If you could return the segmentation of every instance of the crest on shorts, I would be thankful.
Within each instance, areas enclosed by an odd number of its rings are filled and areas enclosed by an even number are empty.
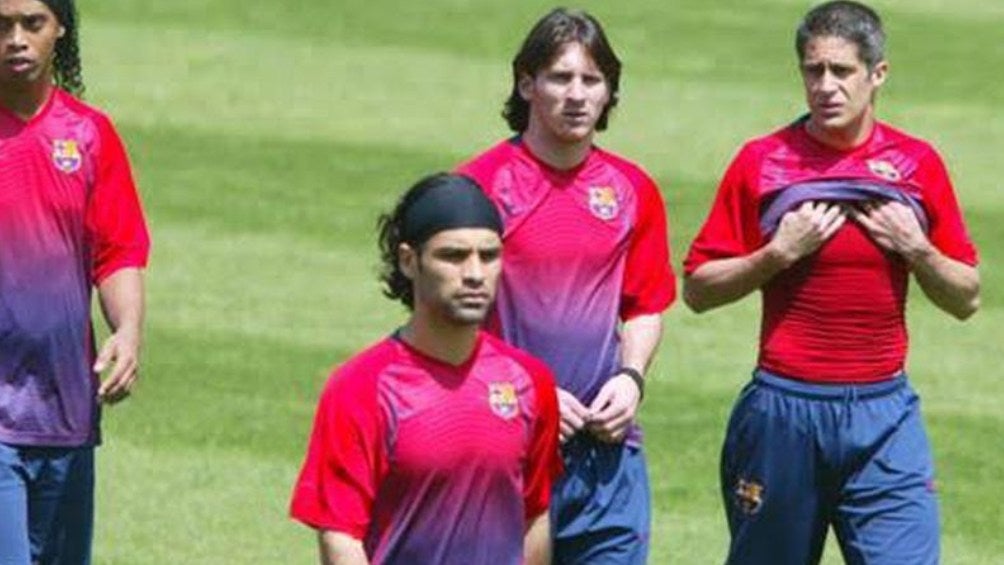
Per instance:
[[[603,220],[608,221],[614,219],[618,214],[619,210],[619,206],[614,188],[607,186],[589,187],[589,206],[592,213],[597,217]]]
[[[58,139],[53,141],[52,160],[57,169],[65,173],[70,174],[76,172],[82,166],[82,158],[77,141],[70,139]]]
[[[764,489],[763,485],[755,481],[740,478],[735,488],[734,493],[737,505],[744,514],[751,515],[755,514],[762,508]]]
[[[868,160],[867,165],[870,171],[874,174],[886,180],[893,182],[897,182],[901,180],[902,176],[899,170],[891,163],[885,160]]]
[[[510,382],[494,382],[489,384],[489,395],[488,399],[490,407],[493,413],[502,418],[507,420],[511,419],[517,415],[519,410],[518,401],[515,386]]]

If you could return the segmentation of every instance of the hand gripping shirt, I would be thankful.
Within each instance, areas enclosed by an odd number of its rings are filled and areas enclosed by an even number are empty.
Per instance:
[[[967,233],[954,191],[941,158],[929,144],[878,122],[868,140],[857,148],[841,152],[820,143],[805,133],[804,118],[776,132],[745,144],[726,172],[710,213],[683,264],[688,275],[708,261],[750,254],[768,242],[783,214],[806,201],[855,202],[866,200],[897,200],[911,209],[934,246],[950,258],[971,265],[977,264],[977,253]],[[904,314],[909,272],[906,263],[896,254],[881,250],[863,227],[850,219],[817,251],[771,279],[762,289],[763,311],[758,364],[769,371],[801,380],[851,383],[885,380],[903,369],[907,350],[907,333]]]
[[[675,279],[670,262],[665,207],[655,183],[636,165],[595,147],[582,164],[568,171],[555,170],[532,155],[519,138],[507,139],[458,169],[478,182],[497,205],[504,220],[503,272],[491,328],[508,342],[542,359],[554,370],[558,385],[588,405],[621,364],[618,323],[640,315],[661,313],[675,300]],[[634,442],[640,440],[636,428],[628,438]]]
[[[74,446],[98,442],[97,376],[91,371],[94,349],[90,312],[91,288],[121,268],[146,266],[150,241],[125,151],[108,117],[57,88],[37,116],[26,122],[0,107],[0,442],[23,445]]]
[[[552,482],[561,471],[558,443],[558,411],[553,379],[543,363],[482,332],[472,355],[463,365],[453,366],[428,357],[396,337],[386,339],[345,363],[333,374],[321,396],[306,458],[293,494],[291,516],[315,528],[341,532],[363,541],[365,552],[374,564],[514,565],[522,563],[524,532],[529,520],[547,511]]]

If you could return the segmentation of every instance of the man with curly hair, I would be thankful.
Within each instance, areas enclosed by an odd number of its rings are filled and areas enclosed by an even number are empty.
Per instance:
[[[0,564],[89,564],[93,522],[94,448],[99,442],[100,405],[126,399],[137,377],[144,305],[143,269],[148,259],[149,237],[124,148],[108,117],[76,98],[83,92],[77,34],[76,8],[72,0],[0,0]],[[95,287],[112,334],[97,351],[90,316],[90,297]]]

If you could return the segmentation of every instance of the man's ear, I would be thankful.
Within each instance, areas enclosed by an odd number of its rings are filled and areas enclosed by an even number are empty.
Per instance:
[[[400,243],[397,254],[399,267],[403,274],[409,279],[414,280],[419,268],[419,252],[407,243]]]
[[[533,76],[529,74],[522,74],[517,83],[518,90],[520,95],[523,100],[529,102],[533,96],[534,82]]]
[[[871,70],[871,79],[872,83],[875,88],[881,87],[888,78],[889,65],[887,61],[884,60],[877,63]]]

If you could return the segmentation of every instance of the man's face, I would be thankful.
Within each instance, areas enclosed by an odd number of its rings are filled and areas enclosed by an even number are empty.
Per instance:
[[[51,81],[53,55],[56,42],[63,34],[64,30],[51,10],[43,3],[38,0],[0,0],[0,88],[24,86],[41,81]]]
[[[402,245],[399,255],[402,272],[413,281],[415,313],[432,316],[440,321],[455,325],[477,325],[484,320],[494,299],[499,275],[501,271],[501,240],[494,230],[482,228],[459,228],[438,232],[421,245],[417,252],[406,244]]]
[[[609,87],[605,77],[583,45],[576,41],[563,46],[551,63],[538,71],[534,76],[526,75],[521,78],[518,85],[520,94],[530,105],[529,129],[539,134],[542,138],[558,144],[573,144],[591,140],[596,124],[610,99]]]
[[[808,40],[801,65],[801,69],[810,115],[810,128],[825,135],[843,137],[856,134],[871,121],[875,93],[885,80],[888,64],[883,60],[870,70],[860,58],[858,46],[848,40],[832,36],[821,36]]]

